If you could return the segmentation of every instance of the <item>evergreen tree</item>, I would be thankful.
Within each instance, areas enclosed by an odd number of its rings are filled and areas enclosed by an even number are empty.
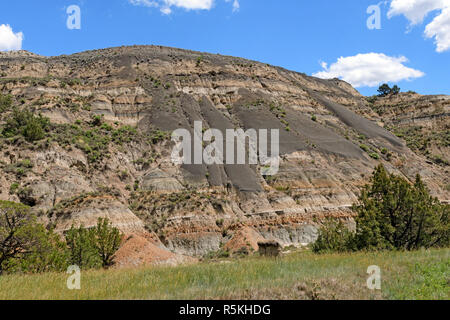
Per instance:
[[[391,94],[396,95],[401,92],[399,91],[401,90],[400,87],[399,87],[396,85],[394,85],[391,90]]]
[[[86,269],[97,268],[101,266],[101,260],[97,253],[94,243],[95,239],[93,231],[82,226],[75,228],[73,225],[70,230],[66,232],[65,236],[67,245],[69,249],[70,257],[70,265],[76,265],[82,269]]]
[[[441,204],[437,199],[432,197],[419,176],[416,177],[416,181],[413,186],[404,178],[387,173],[385,167],[381,165],[376,168],[370,184],[363,188],[358,204],[353,207],[358,214],[356,221],[357,227],[354,242],[358,249],[403,249],[410,250],[422,247],[448,246],[449,228],[450,224],[448,218],[449,206]]]
[[[96,250],[101,259],[103,267],[108,267],[113,265],[114,256],[115,252],[119,249],[121,241],[121,235],[118,229],[112,226],[108,219],[104,218],[99,218],[98,223],[94,231],[94,236],[95,240],[94,242]]]
[[[5,201],[0,201],[0,274],[5,271],[10,272],[29,272],[62,271],[67,265],[67,253],[65,244],[53,230],[48,230],[42,225],[37,222],[29,207],[23,204]]]
[[[78,228],[72,227],[66,234],[66,240],[70,253],[70,260],[71,264],[76,265],[83,269],[97,268],[101,266],[105,268],[112,266],[114,263],[114,255],[118,249],[119,249],[122,237],[119,230],[111,225],[108,219],[104,218],[99,218],[96,226],[92,228],[87,229],[82,226]]]
[[[385,83],[386,84],[382,84],[377,91],[379,92],[379,96],[383,97],[389,95],[391,93],[391,89],[389,85]]]
[[[325,223],[319,231],[319,238],[313,246],[314,252],[331,251],[376,250],[413,250],[421,248],[440,247],[448,247],[450,243],[450,223],[449,218],[450,206],[446,204],[441,204],[437,198],[432,197],[418,174],[413,185],[402,177],[387,173],[383,165],[379,165],[374,171],[370,184],[362,189],[358,202],[353,206],[353,210],[357,213],[355,233],[351,234],[341,222]]]

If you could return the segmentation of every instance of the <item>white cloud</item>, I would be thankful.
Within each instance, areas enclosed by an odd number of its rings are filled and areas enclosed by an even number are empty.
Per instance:
[[[22,32],[14,33],[10,25],[1,24],[3,25],[0,25],[0,51],[19,50],[22,48],[22,42],[24,37]]]
[[[431,12],[438,11],[440,12],[433,18],[432,22],[427,25],[425,29],[425,36],[428,38],[435,38],[437,52],[443,52],[450,49],[450,0],[392,0],[388,14],[389,18],[399,15],[404,15],[410,22],[410,27],[423,23],[424,20]]]
[[[449,4],[449,0],[392,0],[388,14],[389,19],[390,18],[397,15],[403,15],[414,25],[422,23],[425,17],[431,12],[440,9],[444,7],[446,3]]]
[[[209,10],[211,9],[213,4],[213,0],[164,0],[164,4],[169,8],[173,6],[186,9],[189,10]]]
[[[214,4],[214,0],[128,0],[131,4],[141,6],[152,7],[156,7],[160,8],[161,12],[165,14],[169,14],[172,13],[172,7],[178,8],[182,8],[188,10],[211,10]],[[224,0],[227,2],[233,1],[233,11],[237,11],[240,7],[239,0]]]
[[[171,11],[170,7],[163,7],[162,9],[161,7],[161,12],[164,14],[168,15],[172,13],[172,9]]]
[[[446,51],[450,49],[450,7],[443,9],[441,14],[434,19],[431,23],[426,26],[425,33],[426,37],[431,38],[435,38],[435,42],[437,46],[436,51],[438,52],[442,52]]]
[[[339,78],[351,84],[355,87],[361,87],[366,86],[371,87],[375,87],[385,82],[397,82],[403,80],[410,80],[424,76],[424,72],[407,67],[403,64],[409,60],[404,56],[396,57],[391,57],[381,53],[368,53],[347,57],[342,57],[336,62],[327,67],[327,63],[323,62],[321,64],[324,70],[313,74],[313,76],[325,79]]]

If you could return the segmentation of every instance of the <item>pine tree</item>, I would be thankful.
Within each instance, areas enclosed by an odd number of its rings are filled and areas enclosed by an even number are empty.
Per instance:
[[[100,257],[102,262],[102,266],[106,268],[113,265],[115,252],[119,249],[121,241],[121,235],[118,229],[112,226],[107,218],[99,218],[96,228],[94,230],[94,236],[95,240],[94,242],[97,252]]]
[[[432,197],[419,176],[416,177],[416,181],[413,186],[404,178],[387,173],[386,169],[381,165],[376,168],[370,185],[366,186],[362,191],[359,202],[354,208],[358,214],[356,220],[357,228],[355,238],[355,242],[358,249],[401,249],[410,250],[422,247],[444,246],[448,245],[449,229],[449,206],[440,203],[438,199]]]
[[[389,85],[385,83],[386,84],[383,84],[379,87],[378,92],[379,92],[379,96],[383,97],[389,95],[391,93],[391,89]]]

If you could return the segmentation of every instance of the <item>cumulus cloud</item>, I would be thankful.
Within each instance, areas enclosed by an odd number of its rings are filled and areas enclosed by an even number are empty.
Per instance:
[[[3,25],[0,25],[0,51],[19,50],[22,48],[23,34],[22,32],[14,33],[10,25],[1,24]]]
[[[410,27],[423,23],[424,20],[431,12],[438,11],[438,14],[433,18],[432,22],[427,25],[425,29],[425,36],[428,38],[434,38],[435,40],[437,52],[443,52],[450,49],[450,0],[392,0],[388,14],[389,18],[399,15],[403,15],[410,21]]]
[[[211,10],[214,4],[214,0],[128,0],[131,4],[139,6],[154,7],[159,8],[162,13],[167,14],[172,13],[172,7],[178,8],[182,8],[188,10]],[[224,0],[227,2],[233,1],[233,11],[239,10],[240,6],[239,0]]]
[[[441,53],[450,49],[450,7],[443,9],[441,14],[436,17],[431,23],[426,26],[425,33],[426,37],[431,38],[435,38],[436,47],[436,51]]]
[[[397,15],[403,15],[410,21],[412,25],[420,24],[429,13],[436,10],[441,9],[450,2],[447,0],[392,0],[388,14],[389,19],[390,18]]]
[[[359,54],[354,56],[344,57],[340,57],[337,62],[333,63],[328,67],[328,63],[322,62],[321,65],[324,70],[313,74],[313,76],[325,79],[339,78],[351,84],[355,87],[361,87],[366,86],[371,87],[375,87],[385,82],[397,82],[403,80],[410,80],[424,76],[424,72],[404,66],[404,63],[408,62],[407,58],[403,56],[397,57],[391,57],[381,53],[369,53],[365,54]]]

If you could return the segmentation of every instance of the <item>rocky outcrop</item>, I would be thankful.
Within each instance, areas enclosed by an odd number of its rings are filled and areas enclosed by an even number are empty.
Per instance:
[[[68,230],[73,226],[76,227],[83,226],[87,228],[93,228],[97,223],[99,218],[106,218],[124,234],[141,233],[145,233],[144,225],[142,221],[135,216],[128,207],[120,202],[114,196],[99,194],[84,194],[74,198],[59,203],[47,214],[51,222],[55,227],[55,231],[62,233]]]
[[[262,235],[252,228],[248,227],[243,227],[234,233],[231,239],[225,243],[224,249],[232,254],[244,252],[248,254],[248,253],[257,252],[259,248],[258,243],[264,241]]]
[[[406,144],[415,152],[426,157],[429,161],[447,168],[450,163],[450,97],[445,95],[423,96],[416,93],[409,92],[387,97],[379,97],[370,101],[370,116],[400,137],[406,140]]]
[[[53,224],[60,233],[74,225],[93,226],[99,217],[107,217],[127,236],[119,255],[122,266],[185,260],[184,256],[199,256],[225,248],[233,253],[243,247],[255,249],[259,240],[275,240],[283,246],[304,245],[313,242],[317,236],[318,223],[326,217],[334,217],[352,223],[353,214],[350,208],[375,166],[382,162],[390,171],[412,180],[419,172],[433,193],[443,201],[449,201],[448,163],[441,163],[413,147],[407,136],[398,133],[400,127],[420,124],[424,133],[438,132],[448,136],[448,96],[423,97],[412,93],[369,101],[344,81],[319,79],[281,68],[243,59],[156,46],[134,46],[84,52],[68,56],[44,57],[24,52],[1,54],[0,93],[12,95],[14,106],[48,117],[51,123],[46,129],[45,138],[31,143],[19,137],[0,137],[0,199],[21,201],[32,206],[42,220]],[[172,163],[170,134],[174,129],[184,128],[192,132],[195,121],[201,121],[204,129],[280,129],[280,170],[275,176],[261,176],[261,165],[177,165]],[[431,153],[448,156],[448,145],[430,146]],[[12,109],[1,113],[0,126],[11,116]],[[147,240],[151,234],[157,239]]]
[[[183,191],[184,187],[173,177],[159,169],[154,169],[142,178],[141,189],[148,191],[166,192],[170,193]]]
[[[132,234],[127,236],[120,248],[115,255],[115,268],[130,268],[151,265],[176,265],[196,262],[197,260],[191,257],[174,254],[163,247],[159,246],[145,234]]]

